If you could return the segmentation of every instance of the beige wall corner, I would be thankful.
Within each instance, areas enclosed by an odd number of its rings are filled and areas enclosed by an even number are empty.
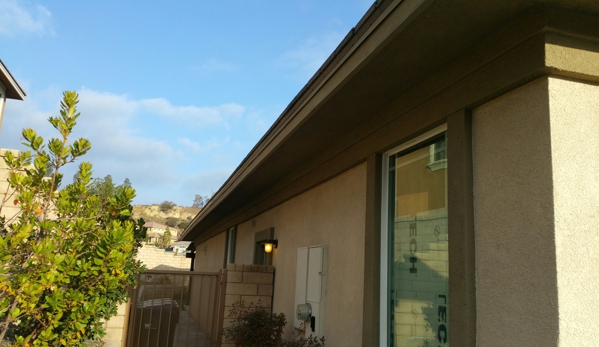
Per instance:
[[[521,87],[478,108],[473,111],[473,163],[477,322],[477,344],[484,347],[503,346],[558,346],[559,337],[554,222],[551,147],[548,84],[548,78],[541,78]]]
[[[549,78],[549,85],[554,193],[558,297],[560,333],[560,346],[596,346],[599,340],[599,330],[596,326],[599,319],[599,231],[596,227],[599,223],[599,86],[556,78]]]

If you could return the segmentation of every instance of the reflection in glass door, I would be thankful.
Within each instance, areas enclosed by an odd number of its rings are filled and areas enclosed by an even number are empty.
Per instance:
[[[446,139],[444,133],[415,146],[389,156],[387,184],[388,194],[388,226],[387,303],[387,316],[388,346],[399,347],[449,347],[448,243],[447,194],[447,172]]]

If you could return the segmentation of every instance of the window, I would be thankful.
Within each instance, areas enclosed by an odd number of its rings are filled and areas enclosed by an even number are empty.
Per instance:
[[[383,209],[381,285],[381,346],[406,347],[449,346],[449,278],[447,198],[447,170],[446,139],[443,126],[407,144],[387,153],[384,158]]]
[[[429,164],[427,167],[429,170],[434,171],[441,169],[446,169],[447,165],[446,142],[444,138],[443,139],[429,146]]]
[[[234,263],[235,261],[235,257],[236,235],[236,228],[237,227],[233,226],[227,230],[226,239],[225,260],[225,264],[224,268],[226,268],[226,265],[230,263]]]

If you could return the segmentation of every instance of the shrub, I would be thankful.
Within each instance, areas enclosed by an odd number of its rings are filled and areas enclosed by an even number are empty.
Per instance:
[[[176,227],[179,222],[179,219],[175,217],[168,217],[166,220],[165,224],[168,226],[172,227]]]
[[[286,324],[286,319],[283,313],[271,315],[269,311],[261,306],[261,302],[259,300],[257,304],[252,303],[246,308],[243,303],[235,303],[229,314],[229,317],[235,317],[230,327],[224,329],[224,337],[226,342],[233,343],[237,346],[242,347],[279,347],[282,343],[282,335],[283,329]]]
[[[60,132],[60,137],[51,139],[47,143],[31,129],[23,129],[24,144],[32,150],[23,152],[17,156],[7,151],[4,160],[9,170],[8,182],[11,189],[0,205],[0,209],[8,201],[19,207],[20,212],[12,218],[0,218],[0,341],[4,338],[9,327],[15,330],[15,346],[82,346],[85,339],[99,339],[104,333],[102,321],[116,314],[117,304],[127,301],[129,288],[135,285],[136,274],[143,270],[141,263],[133,259],[145,235],[144,220],[135,221],[131,217],[134,189],[127,187],[105,199],[89,192],[92,181],[91,163],[81,162],[73,183],[58,191],[63,176],[59,172],[63,166],[78,159],[90,150],[91,145],[87,139],[76,140],[69,145],[68,139],[79,115],[76,110],[78,95],[74,92],[65,92],[59,117],[50,117],[49,122]],[[49,167],[53,167],[52,176],[46,177]]]
[[[238,347],[325,347],[325,337],[319,338],[313,336],[307,337],[303,337],[303,330],[297,328],[294,333],[292,341],[286,341],[282,338],[283,330],[287,322],[284,313],[275,314],[271,314],[268,308],[262,307],[260,299],[256,304],[252,303],[246,308],[243,302],[234,304],[229,314],[229,318],[234,318],[231,324],[228,328],[223,329],[223,336],[226,343],[233,343]]]
[[[296,329],[294,333],[294,338],[290,341],[285,341],[283,346],[286,347],[325,347],[325,340],[324,336],[320,338],[314,337],[316,336],[311,336],[307,337],[301,336],[305,330],[301,329]]]

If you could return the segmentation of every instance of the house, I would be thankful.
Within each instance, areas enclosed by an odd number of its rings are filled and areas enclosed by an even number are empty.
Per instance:
[[[7,99],[24,100],[26,94],[16,81],[2,61],[0,59],[0,130],[4,114],[4,108],[6,100]]]
[[[143,226],[147,228],[147,234],[149,235],[150,233],[155,234],[163,235],[166,230],[168,229],[171,233],[172,237],[171,238],[177,239],[177,235],[181,232],[178,229],[167,226],[159,223],[153,222],[146,222]]]
[[[599,287],[599,246],[597,229],[599,197],[599,2],[584,0],[387,0],[375,2],[205,207],[184,231],[180,239],[194,242],[196,271],[239,270],[240,264],[271,265],[275,271],[273,287],[258,287],[272,290],[272,311],[285,313],[290,322],[285,334],[303,322],[307,332],[325,336],[329,346],[504,346],[591,346],[599,340],[599,297],[594,289]],[[227,292],[227,299],[253,299],[249,294]]]
[[[191,242],[187,241],[176,241],[172,243],[173,252],[178,256],[185,256],[187,247],[188,247]]]
[[[7,99],[24,100],[26,95],[23,89],[19,85],[2,61],[0,59],[0,132],[4,115],[4,110]],[[9,190],[7,179],[8,177],[8,170],[3,159],[5,151],[12,151],[14,155],[20,152],[16,150],[4,149],[0,148],[0,203],[2,206],[0,214],[8,219],[15,215],[20,210],[10,201],[3,201],[8,198],[10,200],[11,194]]]

